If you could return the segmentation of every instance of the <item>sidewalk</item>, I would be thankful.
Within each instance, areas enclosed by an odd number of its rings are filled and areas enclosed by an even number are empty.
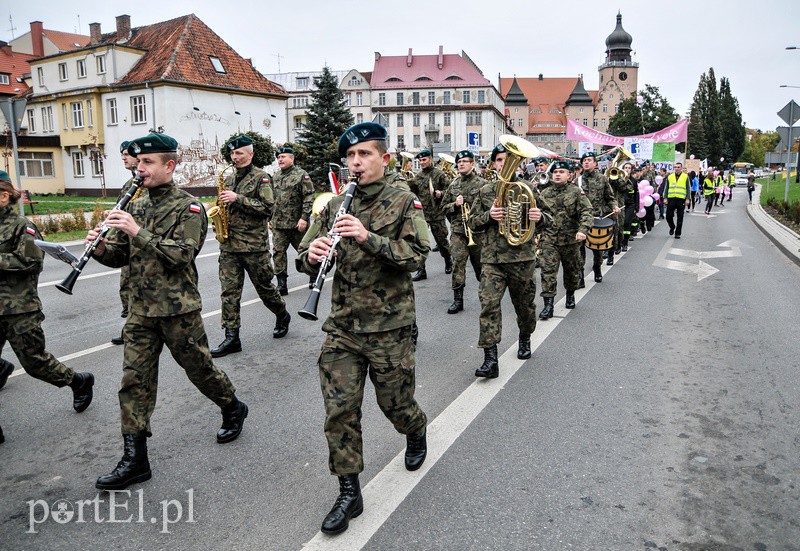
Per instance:
[[[760,203],[761,184],[756,184],[756,189],[753,194],[753,204],[747,205],[747,211],[750,218],[761,231],[791,260],[800,266],[800,236],[789,228],[785,226],[766,213]]]

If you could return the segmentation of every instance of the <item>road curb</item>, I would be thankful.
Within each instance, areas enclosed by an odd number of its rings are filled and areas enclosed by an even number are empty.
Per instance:
[[[800,235],[776,220],[765,211],[760,203],[761,184],[757,184],[756,189],[753,194],[753,203],[747,206],[747,211],[748,215],[755,225],[791,260],[800,267]]]

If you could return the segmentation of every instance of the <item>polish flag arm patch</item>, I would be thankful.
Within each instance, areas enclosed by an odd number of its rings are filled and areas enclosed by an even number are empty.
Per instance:
[[[415,199],[413,202],[413,206],[418,209],[422,209],[423,208],[422,204],[419,200]]]
[[[35,236],[36,233],[34,229],[31,228],[26,226],[26,232],[31,235]]]
[[[201,208],[199,205],[195,204],[191,204],[189,208],[190,211],[194,213],[199,213],[201,212]]]

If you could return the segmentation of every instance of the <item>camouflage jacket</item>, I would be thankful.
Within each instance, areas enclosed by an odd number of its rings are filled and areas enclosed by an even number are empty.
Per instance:
[[[198,277],[195,260],[205,241],[208,223],[204,208],[196,199],[170,182],[148,190],[148,194],[129,204],[128,211],[142,228],[134,238],[120,231],[112,230],[102,255],[96,255],[97,260],[109,267],[129,266],[130,272],[131,313],[147,317],[160,317],[180,315],[200,310],[202,306],[198,286]]]
[[[422,266],[430,250],[428,231],[419,200],[412,193],[386,184],[385,178],[375,182],[358,187],[351,206],[351,213],[361,221],[370,233],[366,241],[360,245],[352,238],[344,238],[338,243],[336,261],[337,265],[332,286],[332,300],[331,313],[322,327],[324,331],[331,332],[336,328],[355,333],[371,333],[387,331],[412,324],[415,320],[415,302],[411,273]],[[310,227],[301,244],[296,262],[298,270],[314,276],[320,265],[312,266],[308,260],[308,246],[314,239],[327,234],[345,197],[341,195],[332,199]]]
[[[42,310],[37,290],[39,275],[42,269],[44,253],[33,242],[38,233],[35,225],[17,212],[13,204],[0,208],[0,315],[18,314]]]
[[[407,181],[400,173],[396,172],[392,172],[384,176],[387,184],[387,185],[397,187],[406,191],[411,191]]]
[[[132,184],[134,178],[130,178],[123,184],[119,194],[118,193],[117,201],[118,203],[130,188]]]
[[[575,237],[577,232],[586,234],[593,225],[592,206],[588,199],[577,186],[568,183],[560,184],[554,183],[541,194],[551,210],[554,222],[544,230],[542,243],[552,245],[568,245],[576,243]]]
[[[226,178],[225,183],[227,189],[236,192],[239,196],[234,202],[227,205],[229,215],[228,240],[219,247],[221,251],[230,252],[259,252],[269,250],[269,238],[268,223],[273,214],[274,206],[273,192],[268,175],[262,170],[255,167],[251,164],[240,172],[232,174]]]
[[[434,167],[430,167],[421,169],[416,175],[414,179],[408,183],[412,191],[416,193],[422,203],[426,220],[442,220],[446,217],[441,207],[443,197],[439,199],[431,198],[430,188],[432,184],[434,191],[445,191],[450,183],[450,180],[444,172],[438,168]]]
[[[481,253],[481,263],[502,264],[535,260],[535,246],[533,237],[527,243],[516,246],[509,244],[505,236],[500,234],[498,222],[491,218],[489,212],[495,202],[496,194],[496,183],[492,182],[484,185],[479,192],[479,196],[472,206],[469,224],[474,231],[485,231],[486,235],[482,238]],[[538,191],[534,190],[534,194],[537,207],[542,210],[543,215],[541,220],[536,223],[534,236],[544,228],[552,223],[552,215],[549,207]]]
[[[275,207],[272,222],[273,227],[277,229],[292,229],[296,227],[299,220],[309,221],[314,197],[314,187],[308,174],[302,169],[294,165],[286,170],[279,170],[272,178],[272,187],[275,200]]]
[[[623,171],[617,180],[609,180],[609,185],[611,186],[617,206],[621,208],[625,203],[625,198],[627,193],[628,183],[628,178]]]
[[[465,205],[470,206],[475,202],[481,189],[487,182],[481,178],[473,171],[465,177],[460,176],[453,181],[446,190],[442,200],[442,208],[451,226],[451,232],[457,234],[465,235],[465,231],[462,213],[462,207],[455,204],[456,199],[459,195],[463,196]]]
[[[582,176],[582,188],[591,203],[593,215],[601,217],[611,212],[617,205],[614,193],[605,176],[597,169],[589,173],[584,172]]]

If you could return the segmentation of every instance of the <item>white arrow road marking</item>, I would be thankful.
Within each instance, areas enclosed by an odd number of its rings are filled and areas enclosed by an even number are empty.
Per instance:
[[[668,240],[653,263],[653,266],[665,268],[680,271],[697,275],[697,282],[718,272],[719,270],[708,264],[700,260],[698,264],[682,262],[674,260],[670,260],[666,259],[667,254],[671,253],[670,241]],[[696,251],[689,251],[688,252],[693,253]]]

